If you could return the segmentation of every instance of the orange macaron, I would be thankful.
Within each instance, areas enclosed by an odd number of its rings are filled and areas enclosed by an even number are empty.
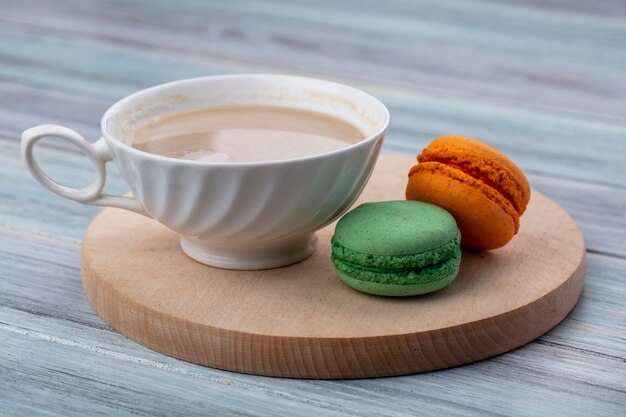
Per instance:
[[[531,190],[527,179],[521,170],[506,156],[492,147],[482,142],[461,136],[447,136],[436,139],[417,156],[418,164],[411,168],[406,193],[406,199],[424,201],[437,205],[449,211],[455,219],[461,232],[463,246],[479,249],[493,249],[501,247],[508,243],[519,230],[519,221],[529,202]]]

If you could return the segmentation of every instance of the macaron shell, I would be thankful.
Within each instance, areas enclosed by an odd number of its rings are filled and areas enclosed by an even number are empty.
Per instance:
[[[349,286],[361,291],[373,294],[395,296],[410,296],[434,291],[448,285],[457,274],[461,260],[460,241],[460,232],[452,215],[440,207],[425,202],[406,200],[363,203],[345,215],[337,224],[331,241],[332,247],[331,260],[340,279]]]
[[[481,180],[504,195],[513,205],[519,215],[523,214],[530,198],[530,186],[523,172],[507,157],[495,149],[479,141],[460,136],[446,136],[434,140],[418,157],[418,162],[440,162],[457,168],[476,178]]]
[[[349,212],[338,221],[333,238],[337,243],[351,250],[368,255],[406,255],[426,252],[440,247],[455,239],[458,233],[457,225],[452,215],[436,205],[415,201],[398,200],[370,203],[365,203]]]
[[[385,283],[385,284],[374,282],[355,279],[340,271],[336,271],[337,276],[347,285],[357,290],[370,294],[386,296],[393,296],[397,297],[419,295],[437,291],[447,286],[453,281],[457,274],[455,273],[440,277],[438,280],[422,283],[398,285]]]
[[[457,169],[435,162],[428,162],[414,166],[410,174],[406,192],[406,199],[426,201],[439,206],[450,212],[456,220],[462,232],[461,241],[462,245],[478,249],[493,249],[503,246],[508,243],[517,231],[519,223],[519,216],[509,201],[502,197],[493,189],[480,181]]]

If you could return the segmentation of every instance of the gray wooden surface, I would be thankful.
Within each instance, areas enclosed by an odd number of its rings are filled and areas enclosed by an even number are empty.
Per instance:
[[[442,1],[429,0],[205,1],[0,0],[0,415],[92,416],[99,415],[232,415],[399,416],[403,415],[496,416],[613,416],[626,415],[626,53],[626,3],[620,0]],[[338,80],[370,91],[389,106],[393,119],[384,150],[414,154],[439,134],[463,134],[487,141],[511,156],[528,174],[533,187],[559,202],[575,219],[583,231],[588,249],[588,272],[582,299],[569,317],[554,330],[522,348],[485,361],[438,372],[402,377],[347,381],[287,380],[236,374],[193,365],[155,353],[120,336],[95,315],[82,293],[79,268],[81,235],[98,210],[63,200],[42,189],[27,173],[19,157],[19,135],[24,128],[43,123],[65,124],[94,140],[99,137],[99,116],[116,100],[143,87],[191,76],[239,72],[265,72],[303,74]],[[91,177],[89,163],[64,143],[49,139],[37,153],[45,169],[70,185],[86,184]],[[109,191],[116,193],[127,191],[118,173],[111,169]]]

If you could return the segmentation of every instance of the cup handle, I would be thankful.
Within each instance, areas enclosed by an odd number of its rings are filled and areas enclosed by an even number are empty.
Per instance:
[[[26,130],[22,133],[21,144],[21,150],[22,156],[29,170],[35,179],[45,187],[58,195],[83,204],[98,206],[108,206],[126,209],[146,216],[151,217],[140,203],[134,197],[120,196],[113,196],[102,193],[106,179],[106,163],[112,160],[112,155],[108,146],[103,138],[92,144],[75,131],[61,126],[53,125],[41,125]],[[44,173],[34,158],[33,151],[35,143],[46,136],[53,136],[62,138],[70,142],[83,151],[91,161],[96,171],[96,179],[89,185],[80,189],[68,187],[56,182]]]

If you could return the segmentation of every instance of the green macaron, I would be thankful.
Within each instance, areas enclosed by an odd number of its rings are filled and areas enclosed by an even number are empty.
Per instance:
[[[332,242],[332,260],[338,277],[347,285],[362,292],[387,296],[408,296],[429,293],[443,288],[451,283],[458,273],[461,258],[460,243],[460,232],[452,215],[440,207],[425,202],[401,200],[363,204],[348,213],[337,223]]]

